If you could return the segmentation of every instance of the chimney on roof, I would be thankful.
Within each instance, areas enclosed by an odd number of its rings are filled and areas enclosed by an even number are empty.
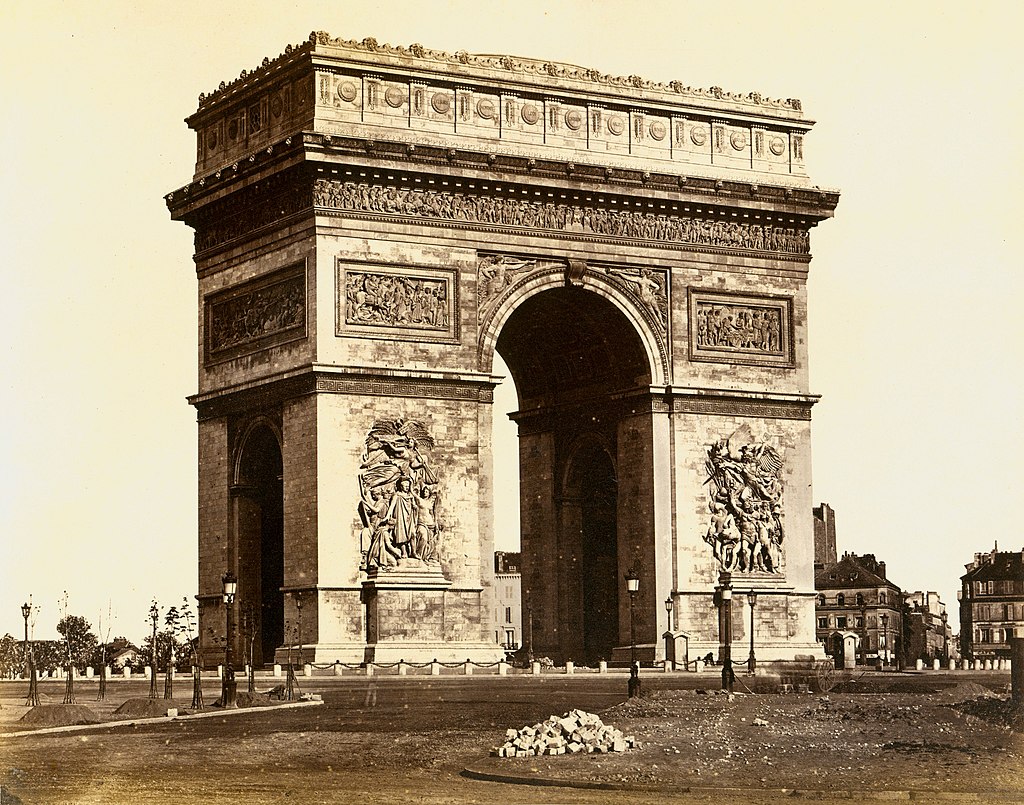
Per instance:
[[[882,577],[880,578],[886,579],[886,563],[883,561],[877,563],[878,565],[878,574]]]

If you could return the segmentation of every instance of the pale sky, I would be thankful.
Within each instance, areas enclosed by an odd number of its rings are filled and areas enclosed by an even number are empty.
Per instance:
[[[0,0],[0,203],[1,306],[8,334],[2,355],[4,431],[0,443],[0,632],[23,633],[19,605],[31,595],[39,610],[35,634],[54,637],[59,597],[68,590],[71,611],[94,622],[112,601],[114,633],[142,639],[150,597],[171,605],[196,592],[196,424],[185,396],[197,390],[196,295],[191,229],[170,219],[162,196],[191,180],[195,139],[182,120],[196,109],[197,96],[303,41],[314,28],[350,39],[532,57],[596,68],[606,73],[802,100],[806,116],[818,122],[804,143],[811,181],[843,192],[835,218],[813,229],[809,286],[811,391],[824,397],[812,412],[814,498],[837,509],[839,552],[875,553],[901,588],[939,591],[956,623],[958,578],[976,551],[1024,549],[1024,538],[1009,516],[1023,486],[1021,368],[1024,238],[1018,189],[1023,186],[1020,21],[1014,2],[631,2],[624,0],[392,2],[19,2]],[[496,419],[516,404],[499,395]],[[497,546],[512,549],[518,536],[505,533]]]

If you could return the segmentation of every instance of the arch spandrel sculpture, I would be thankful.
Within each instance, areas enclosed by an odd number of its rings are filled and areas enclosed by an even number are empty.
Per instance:
[[[804,138],[812,126],[798,102],[621,76],[561,63],[344,40],[321,32],[205,95],[187,122],[197,135],[196,171],[190,183],[166,196],[172,216],[194,228],[200,298],[197,408],[200,446],[199,577],[208,657],[222,649],[223,617],[216,580],[229,568],[237,571],[240,603],[266,619],[264,663],[302,647],[305,661],[492,660],[500,656],[491,594],[494,523],[492,462],[514,460],[491,445],[494,353],[502,354],[519,395],[522,566],[534,653],[578,661],[619,660],[628,641],[628,599],[617,592],[627,567],[641,572],[635,623],[643,657],[660,657],[664,600],[674,600],[673,622],[701,655],[719,644],[712,594],[721,571],[761,592],[758,657],[784,659],[818,652],[814,639],[810,451],[806,285],[812,227],[832,215],[839,195],[812,185],[804,170]],[[228,482],[239,441],[258,422],[275,422],[278,450],[254,493]]]

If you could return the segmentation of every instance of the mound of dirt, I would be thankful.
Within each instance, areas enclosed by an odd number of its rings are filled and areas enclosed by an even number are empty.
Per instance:
[[[274,703],[268,693],[259,693],[239,692],[236,697],[237,707],[261,707],[272,706]]]
[[[101,722],[98,714],[86,706],[77,704],[54,704],[52,705],[40,705],[29,710],[19,721],[24,724],[39,728],[92,724]]]
[[[991,723],[1000,725],[1016,732],[1024,732],[1024,708],[1017,706],[1011,699],[1004,699],[986,690],[986,695],[979,698],[960,702],[953,705],[955,709]]]
[[[941,691],[942,696],[953,701],[958,702],[975,699],[981,697],[993,697],[997,695],[993,691],[986,687],[973,682],[960,682],[954,686]]]
[[[161,717],[166,716],[169,708],[178,709],[179,713],[183,712],[180,705],[172,700],[143,698],[134,698],[126,701],[114,711],[114,715],[123,718],[138,718]]]

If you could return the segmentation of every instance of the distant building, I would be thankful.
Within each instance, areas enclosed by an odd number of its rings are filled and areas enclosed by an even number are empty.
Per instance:
[[[965,565],[967,572],[961,577],[962,587],[958,597],[960,601],[960,647],[963,657],[970,659],[1004,658],[1010,656],[1009,637],[1024,637],[1024,550],[1016,552],[999,552],[996,546],[990,553],[976,553],[972,563]]]
[[[946,606],[940,599],[938,593],[931,591],[917,591],[904,594],[905,610],[905,628],[904,632],[907,642],[904,655],[908,662],[920,659],[927,664],[937,659],[945,663],[951,655],[959,654],[952,642],[952,630],[948,622]]]
[[[873,554],[858,555],[845,552],[838,562],[817,568],[815,575],[815,588],[817,592],[816,615],[816,638],[825,645],[827,652],[834,655],[834,643],[836,636],[850,631],[857,635],[857,663],[875,663],[880,657],[885,664],[899,662],[899,652],[904,641],[902,612],[903,594],[899,587],[887,579],[885,562],[878,562]]]
[[[521,648],[522,642],[521,554],[517,552],[506,552],[496,551],[494,557],[495,640],[507,651],[514,651]]]
[[[835,512],[828,504],[823,503],[813,508],[814,540],[814,562],[815,570],[838,563],[837,550]]]

